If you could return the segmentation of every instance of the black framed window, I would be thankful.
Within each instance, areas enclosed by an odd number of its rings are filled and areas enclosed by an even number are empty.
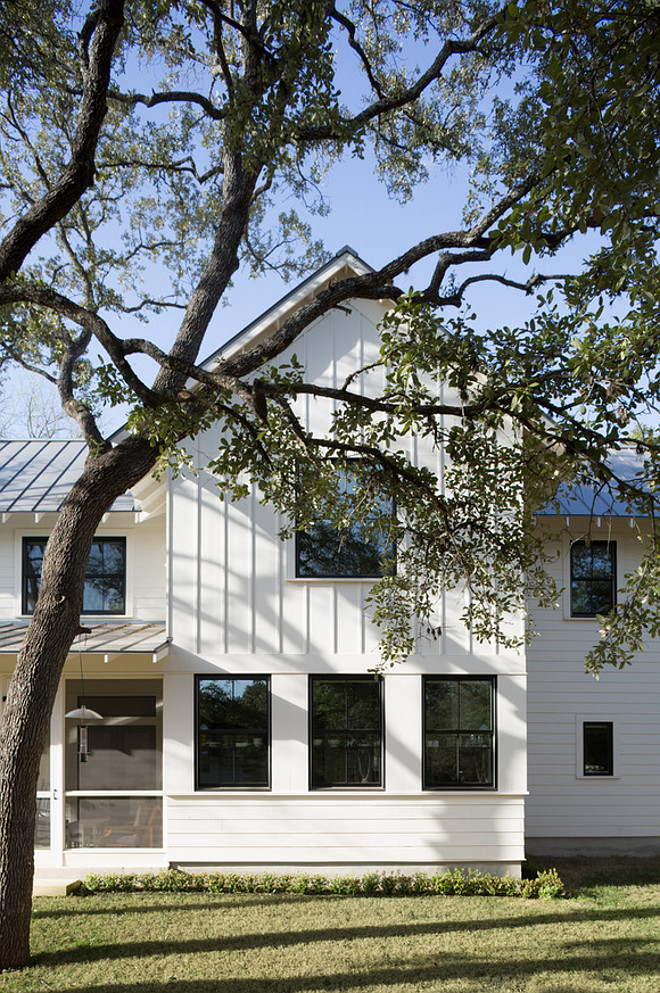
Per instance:
[[[94,538],[88,560],[83,597],[82,614],[126,614],[126,539],[122,537]],[[22,574],[22,613],[31,614],[35,609],[40,583],[43,558],[48,538],[43,537],[35,538],[23,537]]]
[[[197,747],[197,788],[201,790],[237,787],[267,787],[269,782],[270,706],[269,677],[204,677],[198,676],[196,696],[197,704],[196,735]]]
[[[311,759],[310,778],[312,788],[383,786],[382,747],[383,725],[382,702],[382,680],[369,676],[352,676],[348,677],[310,677],[310,721]]]
[[[583,776],[612,776],[614,772],[614,751],[613,747],[614,731],[612,722],[604,721],[585,721],[583,725]]]
[[[423,783],[425,789],[482,788],[495,788],[494,749],[495,745],[494,704],[495,683],[492,677],[424,677],[424,760]]]
[[[571,617],[592,617],[609,612],[615,604],[616,546],[614,542],[600,541],[577,541],[572,544],[570,553],[571,569]]]
[[[370,504],[369,510],[361,511],[360,496],[364,485],[372,485],[372,480],[360,472],[360,462],[337,468],[337,499],[328,502],[328,516],[318,515],[308,530],[296,532],[296,576],[300,578],[378,578],[394,571],[395,546],[386,532],[388,528],[378,527],[378,522],[391,521],[395,511],[393,499],[385,496]],[[332,516],[332,509],[336,510],[340,505],[343,509],[341,527]],[[300,485],[304,486],[304,478],[300,477]]]

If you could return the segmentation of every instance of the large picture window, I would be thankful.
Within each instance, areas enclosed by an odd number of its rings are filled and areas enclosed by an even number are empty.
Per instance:
[[[92,544],[88,561],[84,588],[82,614],[126,614],[126,541],[124,537],[116,538],[95,538]],[[48,538],[43,537],[35,538],[24,537],[23,542],[22,585],[22,612],[27,615],[34,612],[39,591],[43,558]]]
[[[494,682],[492,678],[469,677],[442,678],[426,677],[424,683],[424,789],[493,788],[495,784],[494,773]]]
[[[371,676],[312,678],[310,688],[311,740],[311,788],[382,786],[382,681]]]
[[[598,541],[589,542],[578,541],[571,544],[571,584],[570,588],[571,604],[571,617],[592,617],[610,612],[615,603],[616,547],[614,542]]]
[[[246,787],[265,787],[269,785],[269,679],[265,677],[197,677],[197,789],[206,789]]]
[[[338,469],[336,502],[329,499],[327,516],[319,514],[308,530],[296,532],[296,576],[302,578],[378,578],[394,569],[395,548],[386,532],[388,528],[378,526],[394,516],[394,505],[391,498],[383,497],[374,503],[368,500],[369,508],[361,508],[361,495],[366,480],[360,470],[359,462]],[[333,515],[339,505],[342,509],[340,525]]]

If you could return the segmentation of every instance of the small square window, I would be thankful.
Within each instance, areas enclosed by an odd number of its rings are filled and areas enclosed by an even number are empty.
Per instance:
[[[425,789],[477,789],[494,787],[494,682],[492,678],[466,677],[425,677],[424,684],[424,764],[423,784]]]
[[[594,617],[601,614],[607,614],[615,604],[616,547],[614,542],[596,541],[589,542],[577,541],[572,544],[570,552],[571,574],[570,581],[571,617]]]
[[[264,787],[269,785],[270,711],[269,700],[269,679],[265,677],[197,677],[197,788],[201,790],[223,788]]]
[[[613,722],[585,721],[583,725],[583,776],[614,776]]]
[[[126,538],[94,538],[88,560],[83,597],[82,614],[126,614]],[[43,559],[48,539],[44,537],[36,538],[23,537],[22,572],[22,613],[33,614],[36,605],[40,584]]]
[[[328,502],[327,515],[319,514],[308,529],[296,532],[296,576],[300,578],[378,578],[394,571],[395,546],[386,532],[394,513],[394,500],[385,496],[370,504],[368,512],[361,510],[360,496],[364,485],[372,485],[372,479],[362,477],[359,462],[350,462],[337,470],[337,487],[336,498]],[[342,508],[343,523],[339,525],[332,514]],[[299,483],[304,486],[304,478]]]
[[[369,676],[312,678],[310,690],[311,738],[311,789],[319,789],[333,787],[348,788],[382,786],[382,680]]]

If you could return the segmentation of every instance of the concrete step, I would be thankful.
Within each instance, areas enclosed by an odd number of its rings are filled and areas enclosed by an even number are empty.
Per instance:
[[[37,868],[34,875],[33,888],[33,896],[65,896],[78,889],[82,880],[90,869],[81,873],[80,869],[66,868]]]

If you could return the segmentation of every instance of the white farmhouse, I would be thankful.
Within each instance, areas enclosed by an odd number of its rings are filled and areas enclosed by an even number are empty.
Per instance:
[[[565,590],[562,609],[537,614],[541,637],[521,653],[476,643],[458,621],[459,601],[447,595],[441,606],[442,635],[424,643],[407,664],[375,680],[377,632],[362,607],[375,573],[368,560],[325,562],[303,538],[280,542],[278,516],[252,496],[239,502],[222,502],[205,464],[219,445],[219,428],[202,434],[191,446],[200,474],[159,481],[148,479],[114,504],[100,527],[90,555],[83,622],[90,630],[71,647],[52,718],[50,747],[42,759],[36,839],[38,865],[78,870],[168,866],[345,872],[388,868],[409,872],[459,864],[517,873],[527,852],[656,851],[660,848],[660,662],[654,649],[627,671],[604,673],[598,682],[583,674],[582,659],[598,633],[594,615],[612,602],[623,574],[635,566],[640,523],[612,506],[597,507],[595,520],[577,498],[538,523],[558,545],[557,580]],[[32,440],[0,444],[0,686],[3,696],[38,592],[41,557],[60,505],[86,454],[82,442]],[[378,356],[378,325],[388,303],[356,301],[318,320],[296,344],[295,352],[314,381],[334,386]],[[229,343],[225,355],[253,342],[337,275],[367,268],[348,248]],[[305,415],[315,427],[328,411],[309,400]],[[437,461],[443,456],[410,444],[410,458]],[[100,718],[66,717],[84,706]]]

